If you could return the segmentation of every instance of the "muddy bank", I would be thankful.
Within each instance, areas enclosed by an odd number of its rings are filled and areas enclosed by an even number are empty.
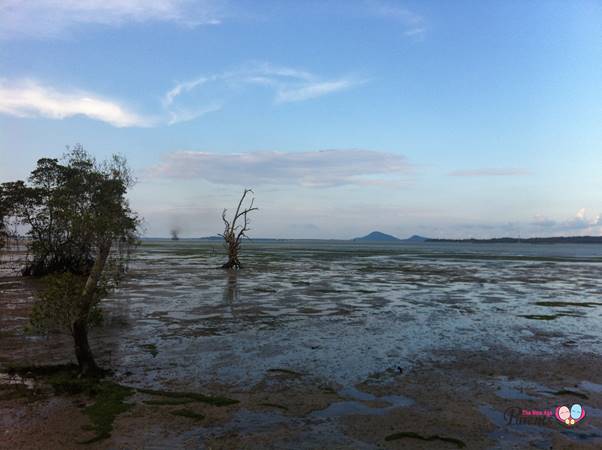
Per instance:
[[[206,386],[204,393],[218,394],[239,402],[218,405],[188,398],[185,394],[172,396],[174,391],[135,391],[125,401],[132,406],[116,417],[109,438],[84,446],[88,448],[202,448],[221,449],[244,448],[354,448],[365,449],[388,448],[563,448],[600,448],[602,444],[602,364],[595,355],[570,352],[552,357],[528,357],[508,352],[458,352],[446,355],[441,363],[418,363],[410,370],[377,372],[354,386],[344,386],[306,374],[280,369],[267,372],[259,383],[244,390],[223,385]],[[43,390],[33,395],[15,391],[16,387],[3,385],[0,398],[0,417],[3,434],[1,448],[33,448],[43,442],[46,448],[84,448],[79,443],[93,436],[85,410],[94,400],[84,395],[51,394]],[[518,423],[508,417],[508,409],[543,410],[580,402],[586,412],[586,419],[571,428],[553,419],[543,423]]]

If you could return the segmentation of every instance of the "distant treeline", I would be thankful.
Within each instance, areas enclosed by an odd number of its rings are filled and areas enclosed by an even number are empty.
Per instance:
[[[576,236],[572,237],[545,237],[523,238],[512,238],[508,237],[485,239],[427,239],[426,242],[450,242],[473,243],[519,243],[542,244],[564,243],[583,244],[602,244],[602,236]]]

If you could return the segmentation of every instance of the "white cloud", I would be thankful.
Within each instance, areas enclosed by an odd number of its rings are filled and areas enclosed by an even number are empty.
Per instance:
[[[326,78],[302,69],[255,62],[246,65],[239,69],[215,74],[206,75],[178,83],[163,96],[163,103],[166,108],[172,108],[182,104],[224,104],[224,97],[232,97],[233,93],[240,92],[243,87],[256,86],[265,88],[273,92],[273,102],[278,103],[297,102],[313,99],[355,87],[366,82],[366,80],[348,76],[336,78]]]
[[[26,80],[9,81],[0,79],[0,113],[20,117],[41,117],[53,119],[61,119],[81,115],[119,127],[171,125],[192,120],[206,114],[222,109],[227,100],[232,100],[244,87],[258,86],[269,89],[273,94],[274,103],[296,102],[315,98],[353,87],[366,81],[347,78],[328,80],[303,70],[288,67],[276,66],[266,63],[254,63],[237,70],[204,76],[178,83],[164,94],[160,110],[151,117],[140,115],[130,110],[119,102],[80,90],[60,90],[36,81]]]
[[[169,118],[166,125],[171,125],[192,120],[209,113],[217,111],[221,109],[221,105],[216,103],[202,108],[198,108],[193,110],[181,109],[173,109],[168,111]]]
[[[42,117],[54,119],[62,119],[74,116],[81,115],[97,120],[105,122],[117,127],[148,126],[152,125],[153,120],[136,114],[117,102],[99,97],[95,95],[79,91],[61,91],[30,81],[13,84],[0,80],[0,113],[20,117]]]
[[[412,168],[404,156],[391,153],[357,149],[331,150],[300,152],[282,152],[272,151],[245,153],[223,154],[206,152],[180,151],[167,155],[162,163],[150,169],[149,173],[150,177],[166,177],[182,179],[201,179],[218,184],[231,184],[247,186],[254,186],[267,184],[278,185],[297,185],[309,187],[322,187],[346,185],[379,185],[404,180],[406,176],[412,172]]]
[[[177,84],[170,90],[165,94],[163,101],[164,105],[167,106],[171,105],[176,97],[177,97],[183,93],[188,92],[192,90],[198,86],[205,83],[210,80],[204,77],[202,77],[197,79]]]
[[[263,74],[263,75],[272,77],[287,78],[310,81],[315,80],[316,76],[311,72],[301,69],[275,65],[265,62],[255,62],[247,65],[243,70],[243,72]]]
[[[40,38],[58,36],[65,32],[78,26],[94,24],[109,26],[116,26],[128,23],[161,22],[171,22],[186,26],[210,25],[219,24],[224,13],[221,1],[212,0],[21,0],[3,0],[0,4],[0,38],[36,37]]]
[[[372,15],[387,19],[396,21],[402,25],[404,30],[403,34],[409,37],[420,39],[426,32],[426,25],[423,17],[397,4],[378,0],[367,0],[367,6]]]
[[[531,174],[528,170],[521,168],[478,168],[480,169],[456,170],[449,173],[450,176],[465,177],[480,177],[503,176],[523,176]]]
[[[299,87],[284,87],[277,91],[276,102],[280,103],[302,101],[311,99],[350,88],[360,83],[359,82],[345,79],[340,79],[340,80],[321,82],[309,83]]]
[[[594,216],[588,214],[586,208],[580,208],[573,217],[562,220],[554,220],[538,214],[531,223],[532,226],[541,231],[545,231],[546,233],[559,234],[584,235],[602,235],[602,215],[598,214]]]

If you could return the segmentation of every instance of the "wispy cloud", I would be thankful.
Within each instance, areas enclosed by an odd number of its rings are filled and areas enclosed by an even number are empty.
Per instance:
[[[366,0],[366,5],[368,10],[372,15],[395,21],[401,24],[403,28],[403,34],[409,37],[420,39],[423,37],[427,30],[426,24],[423,17],[408,9],[396,3],[378,0]]]
[[[106,99],[101,96],[77,89],[58,89],[37,81],[27,80],[8,81],[0,79],[0,113],[20,117],[41,117],[55,119],[61,119],[81,115],[120,127],[172,125],[192,120],[199,117],[222,109],[228,101],[232,101],[242,89],[260,86],[269,89],[273,96],[273,102],[277,104],[302,101],[312,99],[354,87],[367,81],[350,77],[335,79],[327,79],[300,69],[271,65],[267,63],[253,63],[236,70],[199,77],[176,84],[164,94],[161,103],[152,115],[143,115],[135,113],[118,101]]]
[[[11,84],[0,79],[0,113],[20,117],[40,117],[56,119],[62,119],[74,116],[81,115],[110,124],[117,127],[129,127],[136,126],[143,127],[152,125],[155,120],[134,113],[120,103],[81,91],[60,91],[31,81],[27,81]]]
[[[297,185],[309,187],[322,187],[346,185],[380,185],[396,181],[401,181],[412,172],[412,168],[404,156],[392,153],[355,149],[343,149],[301,152],[281,152],[273,151],[225,154],[207,152],[179,151],[167,155],[162,163],[149,170],[149,177],[166,177],[182,179],[202,179],[216,184],[257,185],[269,184],[278,185]]]
[[[312,99],[340,91],[348,89],[362,83],[361,81],[346,79],[339,79],[339,80],[320,82],[309,82],[299,87],[283,87],[278,90],[275,101],[279,103],[302,101]]]
[[[208,101],[206,95],[225,91],[230,92],[238,90],[242,87],[259,86],[272,90],[274,103],[298,102],[313,99],[355,87],[366,82],[367,80],[351,76],[347,76],[336,78],[326,78],[302,69],[282,66],[277,66],[267,63],[250,63],[239,69],[215,74],[206,75],[178,83],[164,95],[163,102],[166,107],[170,107],[188,94],[187,102],[198,101],[194,94],[205,94],[204,101]],[[223,103],[222,98],[212,98],[211,103]]]
[[[200,107],[193,109],[188,109],[180,108],[174,109],[172,108],[167,110],[168,117],[167,125],[173,125],[178,123],[190,121],[200,117],[207,114],[221,110],[221,104],[215,103],[204,107]]]
[[[5,0],[0,3],[0,38],[14,38],[27,37],[42,38],[58,36],[73,28],[94,24],[109,26],[117,26],[127,23],[162,22],[170,22],[190,27],[202,25],[213,25],[221,23],[224,13],[223,1],[213,0],[61,0]]]
[[[523,176],[530,175],[530,171],[522,168],[479,168],[481,169],[458,170],[453,171],[449,173],[450,176],[463,177],[486,177],[509,176]]]
[[[176,85],[165,94],[163,101],[164,105],[167,106],[171,105],[176,97],[177,97],[183,93],[188,92],[201,85],[205,83],[210,80],[204,77],[200,77],[200,78],[176,84]]]

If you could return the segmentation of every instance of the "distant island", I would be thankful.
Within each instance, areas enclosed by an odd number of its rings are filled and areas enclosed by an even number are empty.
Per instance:
[[[353,241],[356,242],[398,242],[402,240],[394,236],[377,231],[374,231],[363,237],[354,238]]]
[[[421,236],[414,235],[407,239],[401,239],[394,236],[377,231],[374,231],[363,237],[356,238],[351,241],[356,242],[407,242],[424,242],[429,239]]]
[[[602,244],[602,236],[563,236],[559,237],[544,237],[522,238],[512,238],[508,237],[484,239],[426,239],[426,242],[444,242],[467,243],[518,243],[541,244],[566,243],[579,244]]]

